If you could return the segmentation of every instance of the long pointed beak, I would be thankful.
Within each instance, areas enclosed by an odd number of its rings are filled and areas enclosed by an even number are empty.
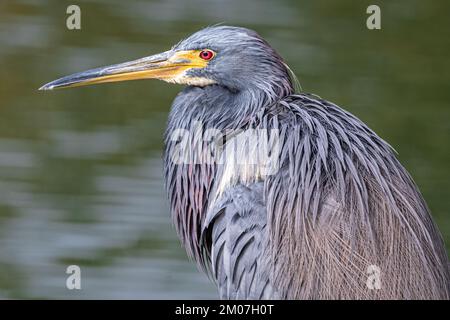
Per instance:
[[[168,80],[183,72],[187,69],[196,66],[192,64],[190,60],[176,54],[172,51],[167,51],[162,53],[136,60],[104,67],[97,68],[74,74],[55,80],[44,85],[38,90],[50,90],[58,88],[75,87],[100,83],[155,78],[157,79]]]

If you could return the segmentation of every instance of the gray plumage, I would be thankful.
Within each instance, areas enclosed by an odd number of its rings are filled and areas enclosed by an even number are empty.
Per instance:
[[[202,49],[209,48],[218,53],[205,69],[191,69],[187,75],[214,80],[215,84],[203,87],[187,86],[175,99],[169,117],[165,140],[165,176],[174,224],[188,253],[216,282],[221,298],[270,299],[446,299],[450,297],[448,259],[442,239],[414,182],[396,158],[392,148],[357,118],[336,105],[312,95],[295,93],[290,71],[279,55],[255,32],[242,28],[220,26],[203,29],[175,46],[172,50]],[[260,175],[256,165],[234,170],[231,178],[227,172],[227,155],[223,155],[222,163],[204,163],[198,150],[212,150],[219,141],[205,141],[201,136],[209,127],[226,133],[229,138],[220,140],[221,145],[228,145],[242,132],[249,129],[275,129],[279,133],[280,151],[278,158],[279,168],[274,174]],[[187,145],[190,162],[175,164],[172,157],[180,142],[173,138],[175,130],[187,129],[194,135]],[[367,288],[368,268],[371,264],[380,268],[381,286],[379,290]],[[200,122],[201,130],[192,130]]]

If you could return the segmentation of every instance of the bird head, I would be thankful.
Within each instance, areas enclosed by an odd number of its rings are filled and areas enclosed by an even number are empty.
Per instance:
[[[132,61],[93,69],[73,74],[53,81],[41,87],[40,90],[49,90],[60,88],[82,86],[101,83],[142,79],[158,79],[173,83],[202,87],[217,84],[234,91],[250,89],[267,91],[272,94],[289,94],[292,90],[292,79],[288,67],[274,49],[254,31],[245,28],[224,26],[216,26],[203,29],[183,40],[169,50],[164,52]]]

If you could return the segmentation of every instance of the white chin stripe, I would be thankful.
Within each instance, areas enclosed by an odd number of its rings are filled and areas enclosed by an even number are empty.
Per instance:
[[[186,76],[184,73],[170,79],[163,79],[168,82],[173,83],[188,85],[204,87],[204,86],[211,85],[216,83],[214,80],[200,77],[192,77]]]

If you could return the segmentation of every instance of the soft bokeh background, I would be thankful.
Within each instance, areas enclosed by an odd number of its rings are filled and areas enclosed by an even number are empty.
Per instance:
[[[448,1],[375,1],[382,8],[382,31],[370,31],[365,26],[367,6],[373,1],[231,0],[88,1],[0,0],[0,298],[217,298],[216,290],[187,258],[171,225],[161,172],[162,135],[171,101],[181,87],[153,81],[130,82],[51,92],[37,92],[38,86],[61,76],[93,67],[125,61],[165,50],[182,38],[204,26],[220,22],[254,28],[277,48],[299,77],[304,90],[315,93],[344,107],[358,116],[395,147],[400,159],[418,183],[446,240],[450,245],[450,174],[449,170],[450,104],[450,30]],[[82,291],[70,291],[65,288],[65,268],[75,263],[82,268]],[[82,9],[82,31],[70,31],[65,28],[66,7],[77,3]]]

